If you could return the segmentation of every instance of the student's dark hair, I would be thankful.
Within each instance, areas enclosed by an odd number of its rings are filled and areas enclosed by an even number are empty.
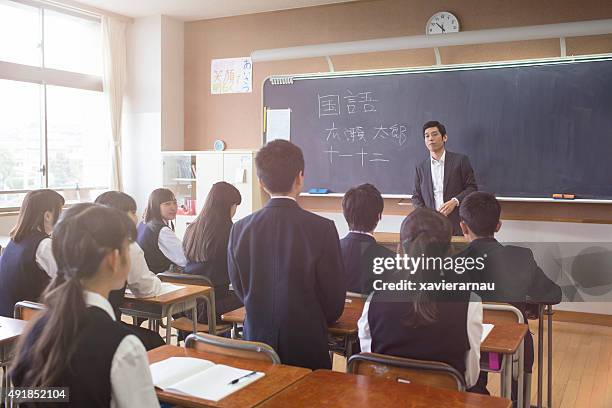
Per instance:
[[[60,376],[69,368],[68,364],[74,354],[79,334],[85,324],[86,304],[84,299],[82,282],[95,276],[102,261],[113,250],[122,251],[125,240],[132,241],[136,233],[134,224],[125,213],[113,208],[92,204],[80,204],[67,209],[54,229],[52,246],[53,254],[58,266],[57,276],[46,290],[43,299],[48,308],[40,313],[21,337],[11,369],[11,377],[20,372],[20,385],[26,387],[41,387],[57,385]],[[39,319],[45,322],[40,333],[35,339],[29,339],[33,325]],[[32,346],[25,347],[26,342]]]
[[[372,184],[366,183],[350,189],[345,193],[342,202],[343,215],[351,230],[366,232],[373,231],[379,221],[384,208],[384,201],[379,190]]]
[[[446,130],[445,126],[438,121],[433,120],[435,121],[430,121],[426,122],[423,126],[422,131],[423,137],[425,133],[425,130],[429,128],[436,127],[442,136],[446,135]]]
[[[194,262],[202,262],[211,260],[218,256],[226,256],[226,250],[229,240],[229,235],[232,224],[230,210],[233,205],[239,205],[241,202],[241,195],[237,188],[226,182],[219,182],[214,184],[208,194],[202,210],[196,219],[188,227],[185,233],[183,244],[184,251],[188,260]]]
[[[460,204],[459,213],[460,217],[474,234],[481,237],[489,237],[493,236],[499,222],[501,211],[501,207],[498,201],[494,195],[490,193],[479,191],[470,193]]]
[[[406,217],[402,223],[400,231],[401,248],[403,253],[411,257],[443,257],[449,252],[452,232],[452,225],[446,216],[427,208],[417,208]],[[430,298],[426,291],[418,290],[414,295],[412,303],[413,311],[411,319],[407,323],[414,327],[429,325],[437,320],[437,314],[438,310],[435,301]],[[439,271],[421,270],[416,272],[410,277],[417,285],[426,279],[425,274],[432,276],[439,276]]]
[[[125,193],[117,191],[108,191],[101,194],[96,198],[95,203],[108,206],[126,212],[136,212],[137,208],[136,201],[129,195]]]
[[[150,194],[148,202],[147,207],[144,212],[143,217],[145,223],[154,220],[164,222],[161,213],[160,207],[162,203],[172,201],[176,201],[176,198],[174,194],[171,190],[164,188],[156,189]]]
[[[290,142],[285,140],[275,140],[268,143],[260,149],[255,158],[257,174],[266,188],[271,193],[285,193],[290,191],[297,176],[304,171],[305,165],[303,155],[301,149],[297,146]]]
[[[46,189],[41,189],[28,192],[24,198],[20,210],[16,226],[10,232],[11,239],[15,242],[19,242],[32,232],[37,231],[45,232],[44,227],[44,212],[49,211],[53,213],[54,222],[57,222],[60,213],[65,201],[63,197],[54,190]]]

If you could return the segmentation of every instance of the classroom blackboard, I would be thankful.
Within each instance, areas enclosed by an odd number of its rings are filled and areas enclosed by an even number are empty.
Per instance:
[[[290,84],[272,84],[274,78],[268,78],[263,85],[263,104],[266,109],[291,109],[290,137],[303,151],[306,163],[305,191],[311,188],[328,188],[341,194],[352,186],[367,182],[373,183],[385,194],[412,194],[416,165],[429,156],[422,138],[422,124],[429,120],[438,120],[446,125],[448,135],[447,150],[467,154],[474,168],[479,188],[503,197],[550,197],[555,193],[575,194],[579,198],[612,199],[612,61],[607,58],[565,60],[498,65],[427,69],[408,71],[334,74],[293,77]]]

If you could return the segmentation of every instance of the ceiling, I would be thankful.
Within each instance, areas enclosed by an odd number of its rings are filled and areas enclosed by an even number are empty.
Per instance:
[[[191,21],[272,11],[306,7],[328,4],[341,3],[355,0],[77,0],[79,3],[131,17],[141,17],[161,14],[187,21]]]

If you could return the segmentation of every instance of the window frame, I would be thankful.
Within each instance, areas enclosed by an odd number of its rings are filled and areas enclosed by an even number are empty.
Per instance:
[[[0,60],[0,79],[21,82],[27,82],[41,85],[42,101],[42,126],[41,133],[42,157],[40,170],[43,174],[42,188],[49,188],[49,164],[47,117],[47,85],[65,87],[98,92],[103,92],[103,80],[102,76],[93,75],[62,70],[45,67],[44,49],[45,35],[44,27],[45,21],[45,10],[51,10],[56,13],[61,13],[75,17],[91,20],[101,23],[100,17],[65,9],[33,0],[5,0],[39,9],[40,17],[41,48],[40,46],[41,60],[40,66],[33,66]],[[78,193],[83,190],[93,190],[108,189],[110,185],[104,186],[81,186],[73,188],[54,188],[58,191],[69,191]],[[9,194],[21,194],[32,191],[30,188],[20,190],[0,190],[0,195]],[[0,207],[0,214],[19,210],[19,207]]]

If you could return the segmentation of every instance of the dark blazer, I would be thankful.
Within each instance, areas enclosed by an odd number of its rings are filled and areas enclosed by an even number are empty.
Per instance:
[[[263,342],[273,347],[279,355],[283,363],[313,369],[332,368],[328,350],[328,324],[335,322],[343,312],[345,301],[346,286],[338,235],[333,222],[300,208],[295,201],[285,198],[273,198],[262,209],[236,222],[231,230],[228,251],[228,267],[230,279],[236,294],[246,307],[244,334],[246,340]]]
[[[349,232],[340,242],[348,291],[367,295],[373,291],[372,285],[374,280],[381,278],[373,273],[373,259],[379,257],[395,257],[396,253],[377,243],[374,237],[365,234]]]
[[[537,264],[530,249],[509,245],[505,246],[501,244],[494,238],[481,238],[470,243],[466,249],[456,256],[461,257],[484,257],[484,268],[480,270],[474,269],[468,272],[470,279],[474,282],[495,282],[495,292],[477,292],[483,301],[510,303],[521,311],[526,323],[527,319],[526,311],[529,307],[527,301],[534,303],[557,304],[562,300],[562,292],[559,286],[549,279]],[[532,337],[528,334],[525,345],[525,370],[531,372],[534,356]]]
[[[462,154],[450,152],[447,149],[445,159],[444,168],[443,199],[445,203],[454,197],[461,201],[470,193],[478,190],[473,170],[467,156]],[[435,203],[433,191],[433,184],[431,170],[431,157],[429,156],[416,167],[415,184],[412,199],[412,203],[413,207],[424,207],[435,209]],[[459,207],[456,207],[454,211],[448,216],[453,225],[453,235],[462,235],[459,223]]]

